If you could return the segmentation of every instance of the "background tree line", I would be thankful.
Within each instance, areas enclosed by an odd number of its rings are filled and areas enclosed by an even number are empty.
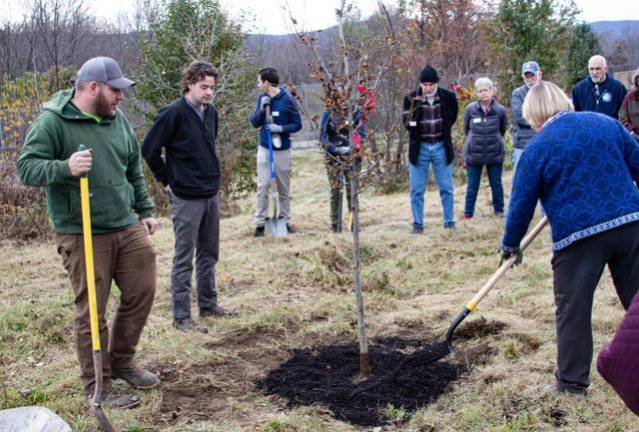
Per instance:
[[[29,125],[38,114],[42,104],[57,90],[68,87],[77,69],[86,59],[99,55],[114,57],[138,83],[123,106],[142,140],[158,109],[181,95],[180,70],[193,59],[209,59],[221,72],[215,103],[222,118],[218,149],[223,167],[222,199],[226,213],[234,212],[234,198],[253,190],[256,136],[246,125],[248,115],[253,108],[256,71],[263,65],[275,66],[298,97],[306,118],[306,138],[311,139],[318,133],[311,129],[324,107],[315,79],[307,66],[315,60],[296,34],[280,36],[244,34],[241,27],[250,17],[231,20],[221,9],[217,0],[136,0],[135,14],[108,22],[92,16],[86,0],[25,0],[22,20],[0,19],[0,146],[2,158],[0,173],[0,231],[13,237],[32,238],[48,235],[42,194],[33,199],[33,193],[20,186],[15,178],[14,162]],[[499,100],[507,106],[512,89],[521,84],[520,67],[525,60],[537,59],[548,78],[568,89],[586,75],[587,58],[596,53],[607,55],[612,70],[627,70],[639,66],[639,27],[630,22],[621,34],[608,26],[596,33],[590,25],[576,20],[578,10],[572,2],[553,0],[394,0],[365,20],[354,7],[345,14],[344,29],[354,64],[367,63],[372,74],[393,57],[378,88],[378,109],[369,124],[371,148],[382,153],[386,175],[379,187],[387,192],[403,186],[406,176],[406,136],[400,123],[402,97],[417,85],[416,75],[426,62],[437,66],[444,86],[455,86],[463,104],[472,98],[472,80],[481,75],[489,75],[499,84]],[[306,35],[315,39],[319,55],[329,63],[337,62],[340,43],[336,26]],[[159,209],[167,208],[164,198],[149,177],[149,183]],[[397,31],[390,39],[388,23]],[[388,45],[391,39],[399,46]],[[26,227],[43,226],[36,230]]]

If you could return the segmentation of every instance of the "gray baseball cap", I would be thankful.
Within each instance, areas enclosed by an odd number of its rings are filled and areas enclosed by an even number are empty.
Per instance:
[[[527,61],[529,62],[525,62],[522,66],[522,76],[526,73],[531,73],[535,74],[540,71],[540,68],[537,62],[533,61]]]
[[[114,88],[119,89],[128,88],[135,85],[135,82],[124,77],[119,64],[111,58],[107,57],[96,57],[90,59],[83,64],[77,74],[77,81],[82,82],[91,82],[93,81],[105,83]]]

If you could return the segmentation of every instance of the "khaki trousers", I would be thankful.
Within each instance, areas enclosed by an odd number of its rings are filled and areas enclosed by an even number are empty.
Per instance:
[[[96,293],[103,364],[104,388],[110,387],[111,370],[130,366],[141,334],[152,306],[156,282],[156,272],[155,251],[140,223],[126,229],[110,233],[93,235],[93,243]],[[56,234],[57,249],[62,258],[75,295],[75,312],[73,329],[78,359],[81,371],[81,379],[85,393],[89,395],[93,393],[95,382],[92,353],[92,344],[87,287],[85,268],[84,243],[82,234]],[[112,281],[116,283],[120,291],[120,301],[113,319],[110,338],[107,323],[105,317]]]
[[[268,157],[268,150],[258,145],[257,162],[257,170],[258,178],[256,204],[255,220],[256,226],[263,226],[267,218],[271,216],[268,213],[269,202],[271,201],[270,187],[276,187],[278,194],[278,203],[279,211],[278,218],[283,218],[288,224],[290,220],[290,177],[292,164],[291,157],[292,159],[291,149],[279,151],[274,151],[275,185],[270,176],[270,171]]]

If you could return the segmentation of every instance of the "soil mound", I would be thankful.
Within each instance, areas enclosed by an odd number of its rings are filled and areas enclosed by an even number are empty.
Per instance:
[[[369,348],[374,374],[365,381],[358,382],[359,362],[359,352],[356,344],[324,346],[312,349],[294,350],[290,359],[257,382],[257,388],[284,398],[289,408],[301,405],[321,404],[331,410],[335,418],[360,426],[377,426],[393,420],[387,413],[402,409],[408,413],[431,403],[449,390],[451,385],[467,370],[465,366],[440,361],[426,366],[412,360],[410,356],[423,358],[425,352],[438,344],[428,345],[422,340],[403,339],[395,337],[377,341]],[[404,367],[396,369],[401,362]]]

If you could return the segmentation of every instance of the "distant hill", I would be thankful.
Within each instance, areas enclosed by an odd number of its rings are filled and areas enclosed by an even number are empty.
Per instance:
[[[613,39],[621,39],[631,34],[639,34],[639,20],[625,20],[621,21],[600,21],[589,23],[598,36],[601,37]]]

